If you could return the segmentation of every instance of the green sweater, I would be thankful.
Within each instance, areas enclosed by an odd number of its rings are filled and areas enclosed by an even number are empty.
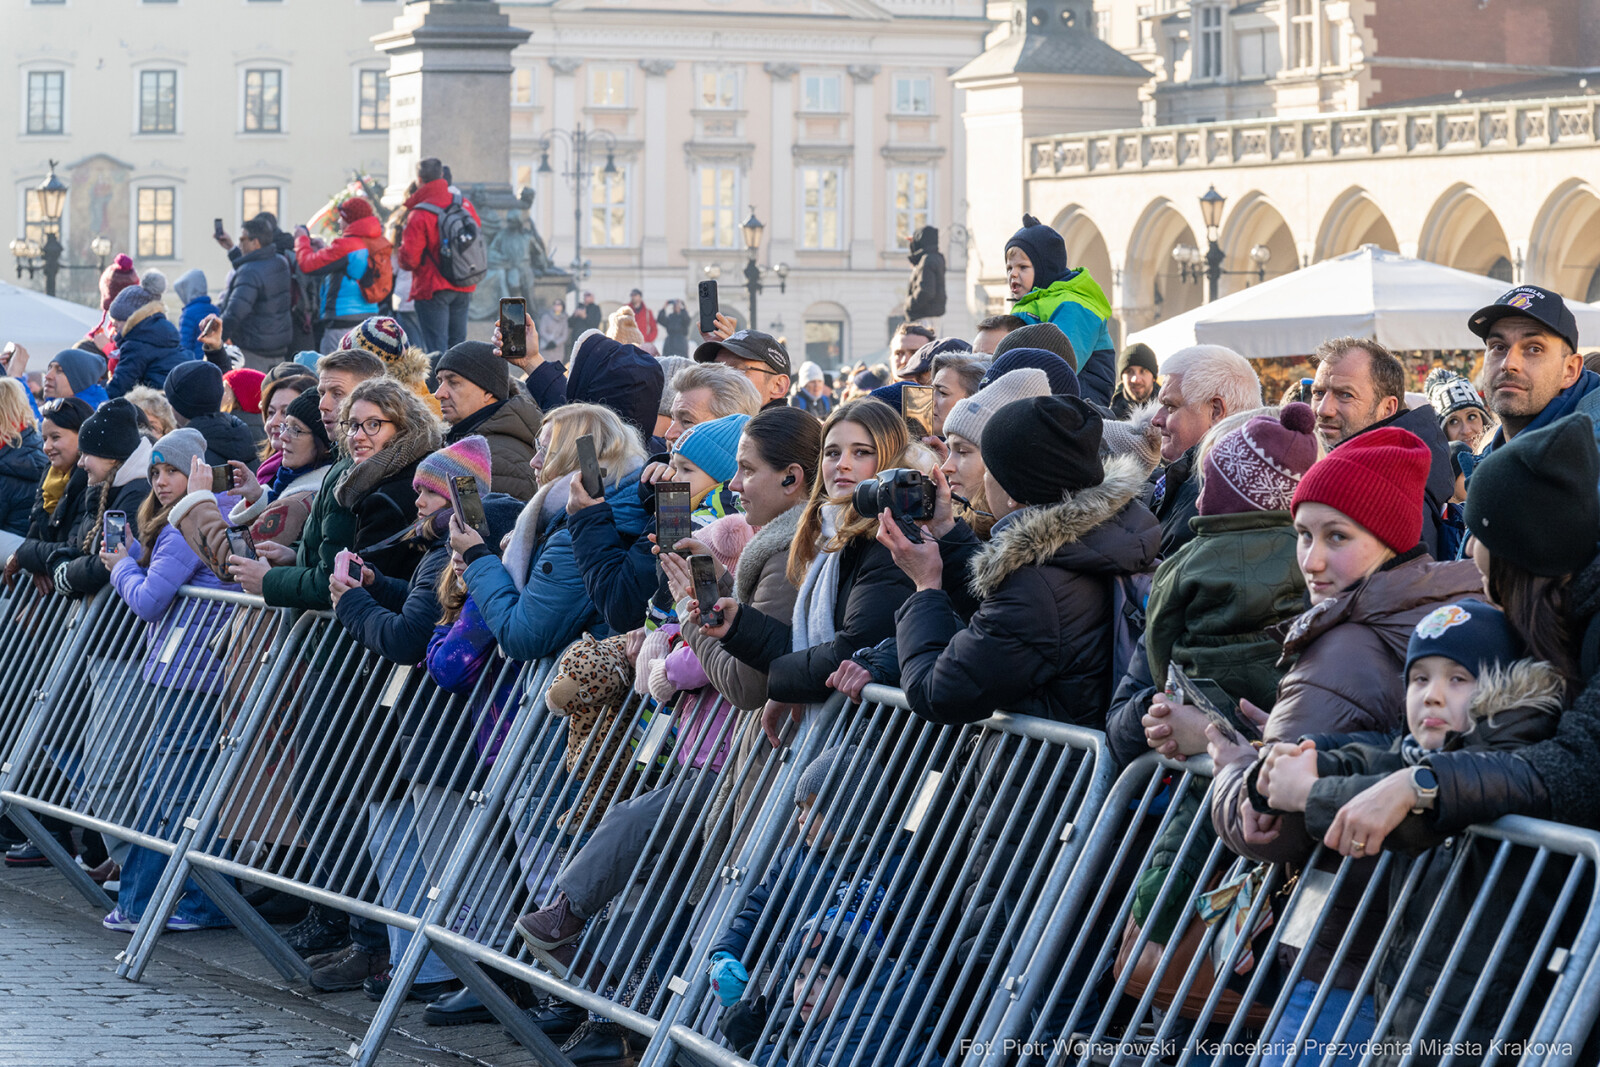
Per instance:
[[[262,595],[267,605],[305,610],[327,610],[332,606],[328,588],[337,553],[353,544],[357,527],[356,515],[336,502],[334,489],[354,462],[348,457],[342,457],[333,464],[323,482],[323,488],[318,492],[298,542],[296,566],[269,568],[263,579]]]

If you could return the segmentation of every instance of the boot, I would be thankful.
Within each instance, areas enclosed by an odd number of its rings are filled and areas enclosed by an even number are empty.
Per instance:
[[[346,914],[319,904],[312,904],[303,920],[284,934],[286,942],[302,957],[308,957],[336,950],[350,943],[349,919]]]

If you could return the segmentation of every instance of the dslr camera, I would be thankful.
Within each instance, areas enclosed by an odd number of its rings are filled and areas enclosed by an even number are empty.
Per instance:
[[[894,468],[881,472],[876,478],[857,484],[853,496],[853,507],[862,516],[877,516],[887,509],[902,531],[915,543],[922,543],[922,534],[914,522],[933,518],[936,501],[936,487],[930,479],[915,469]]]

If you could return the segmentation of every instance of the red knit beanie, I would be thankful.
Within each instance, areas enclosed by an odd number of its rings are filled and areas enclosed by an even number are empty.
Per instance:
[[[113,263],[106,267],[100,278],[100,291],[102,298],[102,311],[108,310],[112,301],[124,289],[139,284],[139,276],[134,267],[133,260],[125,253],[117,255]]]
[[[261,391],[265,376],[262,371],[246,368],[238,368],[223,375],[224,381],[232,391],[239,409],[251,414],[261,414]]]
[[[342,219],[347,223],[355,221],[361,218],[374,217],[374,212],[370,203],[365,197],[353,196],[340,203],[338,211]]]
[[[1321,503],[1337,510],[1373,534],[1396,553],[1411,551],[1421,540],[1424,493],[1431,464],[1431,452],[1418,436],[1397,427],[1382,427],[1349,439],[1309,468],[1295,492],[1291,509],[1296,512],[1303,503]]]

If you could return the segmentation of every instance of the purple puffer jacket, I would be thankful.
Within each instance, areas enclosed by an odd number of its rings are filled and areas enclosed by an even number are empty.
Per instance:
[[[469,595],[456,622],[450,626],[436,626],[425,657],[428,674],[440,688],[457,695],[471,695],[485,669],[498,676],[505,659],[498,654],[496,642],[475,603]],[[504,710],[514,688],[507,684],[487,702],[480,701],[472,710],[475,727],[475,747],[485,765],[492,765],[502,746],[515,716],[514,708],[508,715]]]
[[[218,691],[223,665],[211,646],[216,635],[227,625],[233,606],[213,601],[191,603],[178,601],[178,590],[184,585],[238,591],[238,584],[222,584],[189,546],[177,528],[167,524],[159,532],[147,569],[135,562],[142,549],[136,545],[130,547],[131,556],[119,562],[111,572],[111,584],[133,613],[147,624],[147,657],[142,674],[148,682],[160,686],[212,693]],[[175,637],[172,632],[175,624],[181,628]]]

